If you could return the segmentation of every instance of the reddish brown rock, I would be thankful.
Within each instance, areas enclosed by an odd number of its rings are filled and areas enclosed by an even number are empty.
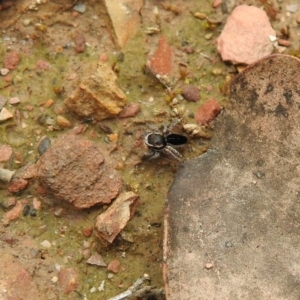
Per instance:
[[[181,89],[182,89],[181,95],[182,93],[182,95],[186,100],[195,102],[199,100],[200,98],[200,93],[199,89],[195,86],[191,85],[183,85]]]
[[[250,64],[267,55],[271,54],[273,50],[273,46],[269,36],[277,36],[271,25],[267,15],[264,10],[261,9],[254,6],[240,5],[235,8],[229,17],[221,34],[217,40],[217,48],[224,61],[230,61],[234,64]]]
[[[117,196],[122,185],[122,180],[115,170],[110,167],[107,163],[104,163],[104,159],[100,152],[94,143],[79,136],[73,135],[66,135],[58,138],[46,152],[41,157],[37,165],[38,170],[37,175],[39,183],[47,192],[52,194],[57,198],[71,203],[77,208],[88,208],[97,204],[109,203]]]
[[[86,237],[90,237],[93,231],[93,228],[89,227],[85,228],[83,230],[83,235]]]
[[[120,265],[120,261],[118,260],[113,260],[111,261],[110,261],[107,267],[107,270],[112,272],[114,273],[118,273],[119,271]]]
[[[97,216],[95,223],[95,235],[99,238],[102,243],[106,245],[112,243],[121,230],[126,226],[127,222],[131,219],[134,214],[139,197],[138,195],[132,192],[126,192],[121,194],[105,212]]]
[[[8,224],[13,220],[14,220],[18,219],[22,211],[23,207],[23,205],[21,201],[17,201],[16,205],[9,211],[4,214],[2,221],[4,226],[10,225]]]
[[[9,192],[13,193],[17,193],[25,189],[28,185],[28,180],[21,178],[15,178],[17,179],[13,179],[10,184],[9,184],[7,188]]]
[[[58,280],[60,287],[62,290],[64,294],[68,294],[77,288],[79,284],[79,277],[77,269],[73,268],[63,268],[58,274]]]
[[[139,104],[137,103],[130,103],[126,105],[119,115],[120,118],[124,118],[133,117],[137,115],[140,111],[141,109]]]
[[[21,55],[17,52],[14,51],[7,53],[4,59],[4,68],[11,70],[15,69],[18,65],[21,59]]]
[[[213,98],[209,100],[201,106],[199,108],[195,116],[195,119],[198,124],[202,125],[210,123],[221,111],[222,108],[221,107],[216,99]]]
[[[9,160],[13,152],[12,148],[7,145],[2,145],[0,148],[0,162],[5,162]]]
[[[153,55],[148,62],[147,65],[153,74],[157,75],[166,75],[170,74],[172,70],[172,66],[173,52],[171,47],[167,42],[166,37],[162,36],[159,41],[158,47]]]
[[[39,59],[36,63],[36,68],[38,69],[45,70],[49,70],[51,68],[51,64],[48,62],[40,59],[40,61]]]
[[[75,50],[79,53],[80,53],[84,52],[86,47],[86,43],[85,38],[82,32],[78,31],[77,33],[76,31],[76,35],[74,40],[75,42]]]

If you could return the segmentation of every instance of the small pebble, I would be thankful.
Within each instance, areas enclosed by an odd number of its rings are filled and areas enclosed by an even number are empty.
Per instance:
[[[0,69],[0,74],[3,76],[7,75],[9,73],[9,69],[7,68],[4,68]]]
[[[110,273],[106,276],[110,279],[114,277],[114,274]]]
[[[41,245],[41,246],[45,248],[50,248],[51,247],[51,243],[47,240],[45,240],[39,244]]]
[[[212,38],[213,34],[214,33],[206,33],[208,34],[204,34],[206,35],[204,36],[206,40],[210,40]]]
[[[206,263],[205,267],[206,269],[210,269],[213,268],[213,264],[211,263]]]
[[[34,217],[37,216],[37,213],[36,209],[32,208],[30,211],[30,216]]]
[[[30,212],[30,206],[29,205],[25,205],[23,209],[23,216],[27,216]]]
[[[55,283],[58,281],[58,277],[57,276],[53,276],[51,280],[54,284]]]
[[[44,154],[48,149],[48,147],[49,149],[51,145],[51,141],[48,137],[44,137],[40,142],[38,146],[38,151],[40,155]]]
[[[86,9],[86,8],[85,4],[80,3],[80,4],[75,5],[73,8],[73,10],[80,13],[84,13]]]
[[[70,121],[66,118],[62,116],[58,115],[60,116],[57,116],[56,121],[58,126],[59,125],[61,127],[66,128],[70,128],[72,125]]]
[[[289,47],[291,44],[291,42],[287,40],[281,39],[280,40],[279,38],[278,43],[280,46]]]
[[[194,15],[195,17],[201,20],[202,20],[206,19],[206,14],[200,12],[196,12]]]
[[[5,121],[9,119],[13,118],[13,114],[4,107],[4,109],[3,107],[0,113],[0,122]]]
[[[29,19],[24,19],[23,21],[23,25],[26,26],[30,25],[31,24],[31,20]]]
[[[16,104],[20,103],[20,99],[18,97],[14,97],[10,99],[9,102],[9,103],[13,105]]]

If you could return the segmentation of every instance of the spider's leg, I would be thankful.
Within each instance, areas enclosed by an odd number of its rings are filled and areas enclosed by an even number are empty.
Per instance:
[[[158,158],[160,156],[160,152],[158,151],[156,151],[152,149],[150,151],[144,154],[144,157],[146,157],[150,160]]]
[[[163,150],[163,152],[171,156],[177,160],[180,161],[183,157],[178,151],[169,145],[167,145]]]

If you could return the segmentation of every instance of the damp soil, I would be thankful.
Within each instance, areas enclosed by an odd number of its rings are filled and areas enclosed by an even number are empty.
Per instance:
[[[194,115],[198,107],[211,98],[216,98],[226,108],[228,84],[236,72],[234,68],[223,63],[217,53],[214,43],[222,28],[223,15],[221,11],[212,9],[211,1],[190,1],[186,5],[174,0],[171,5],[161,5],[160,1],[148,1],[141,12],[142,26],[122,50],[116,47],[102,4],[95,1],[84,1],[86,8],[83,13],[74,13],[72,0],[67,6],[48,1],[36,1],[34,10],[29,8],[32,1],[13,1],[11,7],[0,11],[0,63],[4,58],[7,51],[16,51],[22,54],[22,59],[17,69],[9,73],[10,79],[0,76],[0,95],[7,98],[18,97],[22,101],[17,105],[8,105],[8,109],[13,112],[14,118],[0,125],[0,143],[13,147],[14,157],[1,166],[9,169],[16,170],[30,163],[35,163],[39,157],[37,148],[42,137],[46,136],[52,140],[73,129],[56,125],[56,115],[62,115],[69,120],[73,127],[85,121],[68,112],[63,102],[72,88],[70,77],[80,68],[94,63],[105,56],[118,75],[118,84],[125,93],[129,102],[139,102],[142,111],[136,117],[121,120],[117,118],[87,123],[89,129],[82,135],[92,140],[107,153],[107,158],[120,173],[124,181],[124,190],[132,190],[140,196],[140,202],[135,215],[111,246],[104,248],[96,237],[84,237],[84,229],[93,227],[95,217],[107,207],[99,207],[83,211],[69,210],[59,213],[60,207],[53,207],[37,193],[37,186],[33,181],[26,190],[15,196],[31,205],[34,197],[42,201],[42,206],[35,216],[22,216],[7,227],[0,225],[1,253],[10,253],[19,259],[32,276],[41,295],[45,295],[45,299],[108,299],[124,291],[145,273],[149,274],[152,286],[164,287],[162,275],[162,258],[164,200],[180,163],[168,157],[162,157],[154,161],[140,159],[147,150],[141,143],[137,148],[135,143],[146,131],[160,129],[182,118],[187,123],[195,123]],[[182,52],[181,62],[187,66],[190,75],[183,79],[184,83],[194,84],[201,89],[201,99],[197,102],[189,102],[181,98],[175,102],[171,100],[176,93],[176,86],[171,92],[145,68],[148,53],[154,52],[161,34],[165,36],[171,46]],[[54,279],[63,267],[76,267],[81,274],[77,290],[68,295],[63,295]],[[209,138],[190,138],[189,143],[179,150],[186,159],[197,157],[209,148]],[[99,252],[106,263],[116,259],[122,263],[118,273],[114,274],[103,267],[87,265],[86,253]],[[150,35],[146,33],[153,20],[153,9],[157,5],[162,15],[161,32]],[[78,30],[83,32],[88,45],[83,53],[77,53],[74,49],[74,37]],[[7,193],[6,185],[1,183],[1,203],[13,196]],[[52,65],[49,69],[37,70],[36,63],[40,59]],[[202,12],[214,21],[201,20],[194,17],[194,12]],[[117,141],[110,141],[107,131],[118,134]],[[46,240],[51,243],[51,248],[43,248],[40,243]],[[182,49],[188,45],[194,50],[187,55]],[[204,129],[210,137],[214,129],[209,127]],[[53,106],[45,106],[48,100],[53,99]],[[182,127],[176,126],[178,133],[182,133]],[[104,290],[97,289],[104,282]],[[2,208],[0,218],[6,212]],[[293,50],[297,53],[297,45]]]

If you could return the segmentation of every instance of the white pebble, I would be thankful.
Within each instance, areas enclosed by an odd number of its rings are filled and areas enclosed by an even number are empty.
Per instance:
[[[73,10],[74,10],[80,13],[84,13],[86,9],[86,8],[85,4],[80,3],[80,4],[75,5],[73,8]]]
[[[7,75],[9,73],[9,69],[5,68],[1,68],[0,70],[0,74],[3,76]]]
[[[51,280],[54,284],[55,283],[58,281],[58,277],[57,276],[53,276]]]
[[[42,241],[40,245],[45,248],[50,248],[51,247],[51,243],[47,240],[44,240],[43,243]]]
[[[95,286],[94,288],[93,286],[90,290],[90,293],[94,293],[96,290]]]
[[[110,279],[114,276],[112,273],[110,273],[106,276]]]
[[[99,287],[98,286],[98,291],[104,291],[104,288],[105,280],[102,280],[102,281]]]

